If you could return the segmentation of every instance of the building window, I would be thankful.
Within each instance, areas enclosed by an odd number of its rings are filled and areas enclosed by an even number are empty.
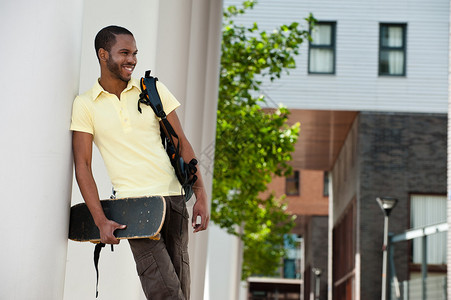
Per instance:
[[[325,171],[324,173],[323,184],[323,196],[329,196],[329,172]]]
[[[384,75],[405,76],[406,72],[406,24],[380,24],[380,39],[379,62],[379,75]]]
[[[335,74],[335,28],[336,22],[318,22],[311,31],[311,35],[312,39],[309,44],[309,57],[308,72],[314,74]]]
[[[290,196],[299,195],[300,195],[300,175],[299,171],[294,171],[292,175],[287,177],[286,178],[286,195]]]
[[[290,278],[294,279],[297,278],[301,278],[301,246],[303,239],[295,234],[284,234],[284,243],[285,255],[283,267],[283,278]]]
[[[411,195],[411,228],[417,228],[447,222],[447,201],[446,196],[430,195]],[[446,264],[447,261],[446,256],[446,232],[442,232],[427,236],[427,264]],[[413,240],[413,252],[412,259],[414,264],[421,264],[422,260],[422,241],[419,237]]]

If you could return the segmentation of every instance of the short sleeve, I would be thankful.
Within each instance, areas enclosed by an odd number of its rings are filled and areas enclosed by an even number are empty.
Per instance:
[[[70,130],[75,131],[79,131],[94,134],[94,129],[93,125],[92,116],[90,112],[80,97],[76,97],[73,103],[72,112],[72,116]]]
[[[174,110],[180,106],[180,103],[164,84],[159,81],[157,81],[157,89],[162,102],[163,107],[166,114],[167,115]]]

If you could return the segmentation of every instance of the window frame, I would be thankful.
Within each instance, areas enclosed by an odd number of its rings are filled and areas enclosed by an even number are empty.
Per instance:
[[[329,197],[329,173],[328,171],[324,171],[323,174],[323,196],[325,197]]]
[[[336,75],[336,26],[337,22],[335,21],[318,21],[317,20],[316,25],[330,25],[331,27],[331,44],[329,45],[313,45],[311,41],[309,41],[308,59],[307,68],[308,74],[332,75]],[[319,72],[311,71],[311,67],[310,60],[312,47],[314,49],[331,49],[332,51],[333,57],[332,68],[332,72]],[[312,28],[310,26],[309,31],[310,36],[312,32]]]
[[[447,194],[423,193],[410,193],[409,198],[409,228],[411,229],[445,223],[447,219],[446,214],[447,198]],[[441,201],[443,202],[443,208],[438,210],[444,212],[443,219],[442,221],[436,220],[431,221],[431,216],[438,216],[426,210],[434,207],[430,205],[430,203],[423,204],[422,208],[420,204],[420,208],[415,212],[422,212],[420,222],[425,220],[424,216],[428,215],[428,224],[423,224],[415,227],[413,223],[419,221],[415,219],[414,205],[413,204],[414,199],[418,201],[430,200]],[[427,239],[427,245],[428,249],[442,249],[442,253],[444,256],[443,260],[445,264],[438,264],[433,261],[433,254],[430,258],[431,252],[428,251],[428,257],[427,262],[428,266],[437,266],[446,265],[446,255],[447,250],[446,241],[446,235],[442,233],[434,233],[435,239]],[[419,239],[414,239],[409,242],[411,243],[409,260],[413,267],[422,263],[415,259],[422,256],[422,241]],[[440,244],[440,238],[437,234],[442,234],[442,241]],[[435,212],[437,212],[437,205],[435,207]],[[435,245],[432,248],[431,245]],[[439,248],[441,244],[442,248]]]
[[[293,170],[293,171],[292,175],[285,177],[285,195],[288,196],[300,196],[301,192],[300,190],[301,188],[300,178],[301,174],[299,170]],[[297,192],[295,193],[288,193],[288,183],[290,182],[294,182],[294,183],[297,188]]]
[[[378,76],[384,76],[405,77],[407,76],[406,72],[407,54],[407,23],[390,23],[380,22],[379,25],[379,42],[378,65]],[[402,74],[395,74],[385,73],[381,71],[381,55],[382,51],[389,51],[392,50],[398,50],[396,51],[402,50],[403,54],[403,69]],[[383,38],[382,34],[383,30],[381,29],[384,27],[401,27],[403,31],[402,42],[402,47],[395,47],[383,46],[382,42]]]

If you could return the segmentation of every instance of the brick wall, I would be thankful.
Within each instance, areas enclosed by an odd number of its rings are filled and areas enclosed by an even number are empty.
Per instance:
[[[360,224],[358,229],[360,241],[359,246],[361,261],[361,299],[380,299],[382,260],[383,226],[383,214],[375,199],[379,196],[391,196],[399,199],[398,205],[393,209],[390,219],[389,232],[400,233],[410,227],[409,193],[446,194],[446,176],[447,116],[443,114],[381,113],[371,113],[361,112],[359,119],[358,150],[360,172],[359,177],[359,204]],[[395,261],[397,274],[400,281],[408,279],[408,266],[410,250],[407,242],[396,244]]]
[[[323,195],[323,181],[324,172],[315,170],[300,170],[300,195],[296,196],[287,196],[288,206],[290,213],[298,215],[328,215],[328,197]],[[279,197],[285,193],[285,177],[274,177],[272,181],[268,186],[268,192],[262,195],[264,196],[269,192],[274,192],[277,197]]]

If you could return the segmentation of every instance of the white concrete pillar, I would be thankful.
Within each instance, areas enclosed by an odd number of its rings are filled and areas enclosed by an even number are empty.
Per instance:
[[[201,169],[208,194],[211,200],[212,174],[214,151],[216,115],[219,75],[220,44],[221,38],[222,14],[222,1],[196,0],[185,1],[171,0],[160,1],[159,20],[159,33],[157,45],[157,57],[155,70],[157,75],[170,89],[182,103],[181,109],[177,112],[182,123],[185,132],[200,160]],[[207,257],[208,231],[190,235],[189,250],[190,254],[192,283],[191,288],[191,299],[203,299]],[[213,270],[220,277],[224,275],[224,270]],[[193,206],[191,200],[188,206]],[[211,279],[215,274],[210,274]]]
[[[329,186],[328,191],[329,196],[328,211],[328,275],[327,273],[328,288],[327,299],[332,300],[333,288],[333,278],[332,274],[333,266],[333,243],[334,213],[334,208],[333,203],[334,195],[333,190],[334,183],[333,172],[328,172],[329,180],[328,178]],[[303,286],[302,291],[305,292],[305,278],[303,273]],[[301,296],[301,300],[306,300],[303,293]]]
[[[0,299],[62,299],[63,294],[66,260],[68,221],[72,178],[71,136],[69,130],[72,99],[78,91],[82,21],[82,0],[16,0],[0,2],[0,18],[2,70],[0,77],[2,96],[0,112],[0,188],[2,196],[2,207],[0,211],[0,238],[1,242],[0,259]]]
[[[210,233],[208,247],[207,270],[206,274],[204,300],[243,300],[248,297],[242,297],[241,267],[242,255],[243,251],[242,246],[242,241],[237,237],[228,233],[215,224],[211,224],[209,231]]]

